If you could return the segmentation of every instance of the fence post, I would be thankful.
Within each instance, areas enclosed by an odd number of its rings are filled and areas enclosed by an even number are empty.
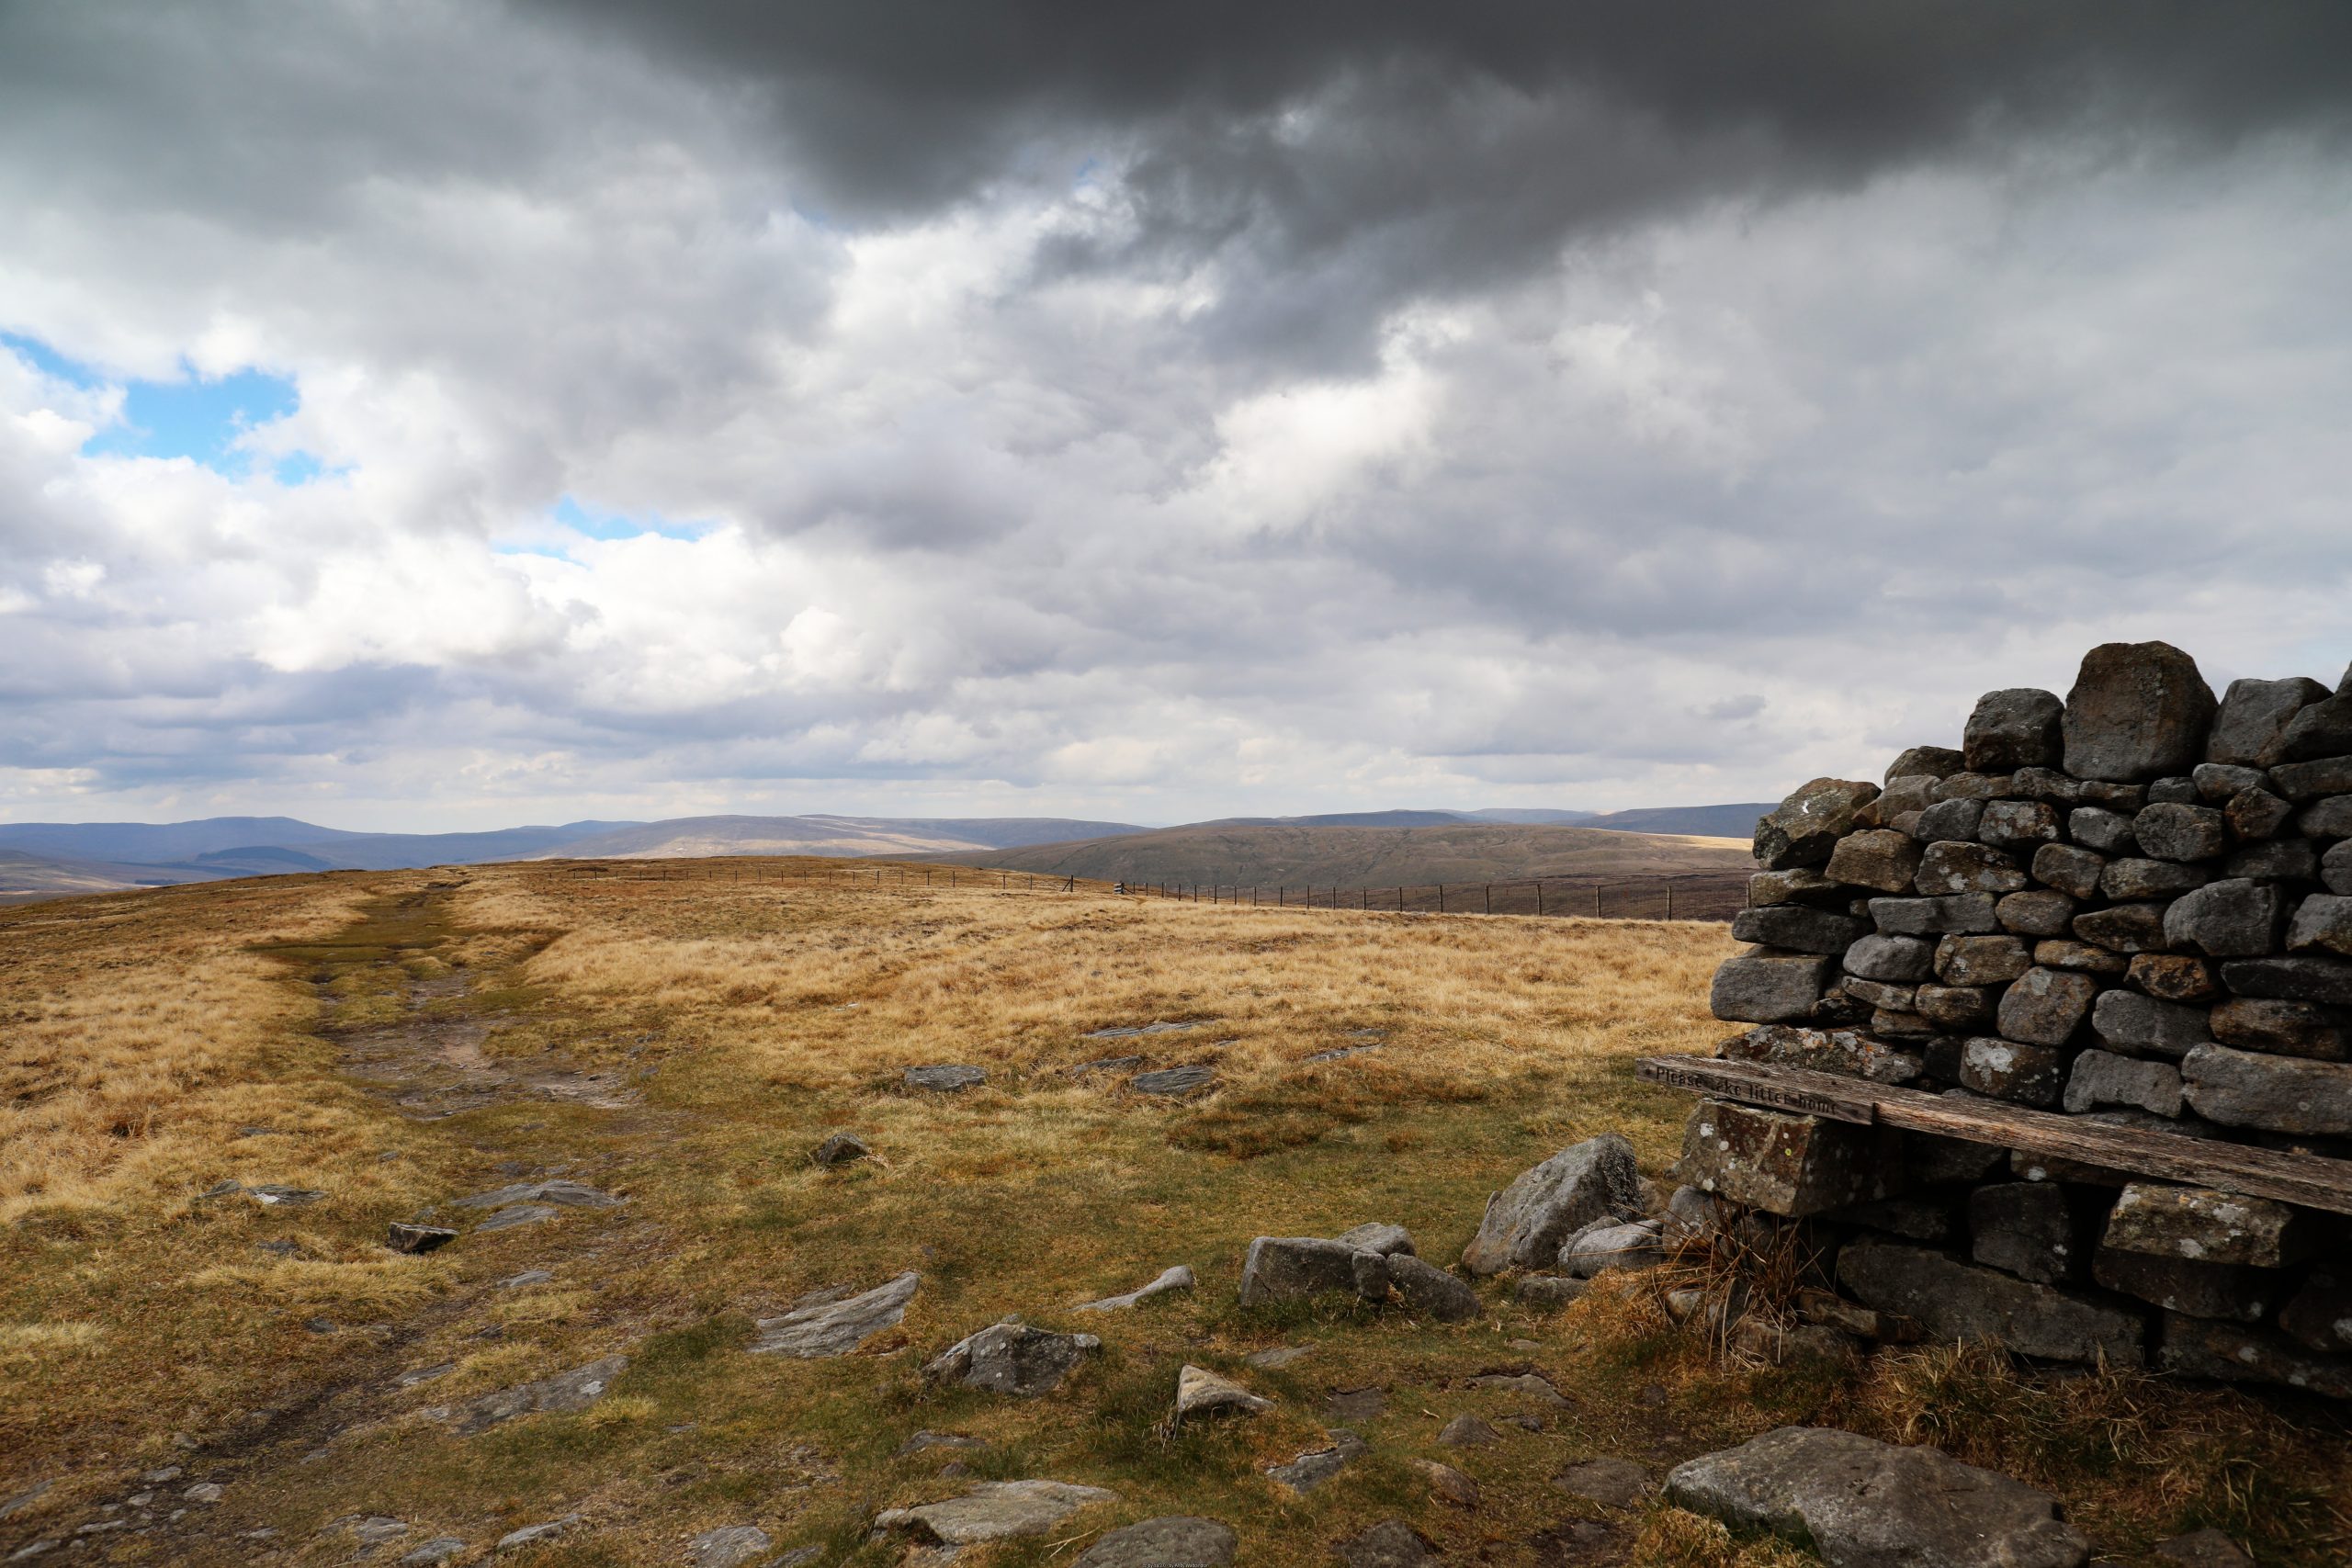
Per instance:
[[[1397,887],[1397,908],[1399,913],[1405,912],[1405,902],[1404,890],[1401,885]]]
[[[1284,907],[1286,903],[1286,886],[1278,885],[1278,907]]]
[[[1484,912],[1491,915],[1491,885],[1484,885]]]
[[[1535,891],[1539,918],[1544,914],[1543,886],[1542,880],[1538,879],[1535,884]]]
[[[1674,906],[1674,887],[1672,880],[1668,879],[1666,885],[1666,918],[1669,922],[1675,918]]]
[[[1594,888],[1594,906],[1593,912],[1595,919],[1601,917],[1601,885],[1596,882]]]
[[[1444,885],[1441,883],[1437,886],[1438,913],[1444,913]]]

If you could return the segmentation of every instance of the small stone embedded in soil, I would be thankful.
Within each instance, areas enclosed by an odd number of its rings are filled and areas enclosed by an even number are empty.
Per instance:
[[[560,1210],[545,1204],[525,1203],[500,1209],[476,1226],[476,1234],[488,1234],[519,1226],[542,1223],[558,1217]]]
[[[407,1388],[437,1379],[455,1370],[454,1360],[438,1363],[409,1370],[399,1374],[395,1380],[395,1386],[401,1388]]]
[[[1346,1568],[1418,1568],[1439,1560],[1429,1542],[1402,1520],[1395,1517],[1384,1519],[1358,1534],[1335,1543],[1332,1549]]]
[[[810,1159],[817,1166],[830,1168],[870,1157],[872,1151],[865,1140],[856,1134],[842,1132],[831,1134],[811,1153]]]
[[[960,1434],[945,1433],[923,1429],[910,1436],[896,1451],[896,1457],[906,1457],[937,1448],[973,1450],[983,1450],[988,1446],[985,1440]]]
[[[574,1412],[588,1408],[604,1396],[612,1382],[628,1366],[627,1357],[607,1357],[571,1371],[478,1397],[462,1407],[454,1426],[458,1432],[470,1434],[528,1414]]]
[[[517,1183],[449,1201],[450,1207],[473,1209],[496,1208],[514,1203],[530,1202],[572,1207],[608,1208],[621,1205],[627,1200],[568,1179]]]
[[[329,1194],[322,1190],[304,1189],[272,1183],[243,1189],[244,1193],[266,1207],[292,1207],[306,1206],[325,1200]]]
[[[1565,1407],[1570,1402],[1546,1379],[1535,1373],[1498,1374],[1477,1375],[1469,1380],[1469,1386],[1504,1390],[1551,1406]]]
[[[752,1353],[777,1354],[795,1359],[819,1359],[847,1355],[867,1338],[901,1322],[907,1306],[917,1292],[921,1277],[910,1270],[861,1294],[846,1295],[838,1291],[820,1291],[803,1295],[785,1315],[754,1322],[760,1337],[748,1348]]]
[[[460,1538],[444,1536],[428,1540],[398,1559],[401,1568],[432,1568],[463,1553],[467,1549],[467,1543]]]
[[[1330,1446],[1300,1453],[1293,1461],[1268,1468],[1264,1472],[1272,1480],[1300,1493],[1309,1492],[1333,1478],[1350,1463],[1370,1451],[1367,1444],[1354,1433],[1342,1430],[1329,1434],[1335,1439]]]
[[[1278,1369],[1288,1365],[1312,1353],[1315,1348],[1309,1344],[1270,1348],[1250,1353],[1243,1358],[1246,1364],[1262,1370]]]
[[[552,1282],[555,1277],[551,1271],[544,1269],[530,1269],[519,1272],[497,1282],[495,1288],[502,1291],[524,1288]]]
[[[1183,1066],[1138,1075],[1129,1085],[1136,1092],[1147,1095],[1168,1097],[1184,1097],[1206,1091],[1215,1086],[1216,1076],[1212,1068],[1201,1066]]]
[[[1131,1292],[1082,1303],[1071,1309],[1075,1311],[1104,1312],[1132,1308],[1143,1301],[1167,1292],[1193,1290],[1196,1281],[1193,1271],[1187,1265],[1176,1265],[1166,1269],[1149,1282]]]
[[[699,1534],[688,1541],[685,1559],[690,1568],[739,1568],[770,1548],[772,1539],[759,1527],[748,1524],[722,1527]]]
[[[1272,1409],[1274,1402],[1253,1393],[1231,1380],[1188,1362],[1180,1371],[1175,1399],[1175,1411],[1178,1417],[1223,1412],[1251,1414]]]
[[[571,1513],[546,1522],[519,1529],[502,1537],[496,1544],[496,1550],[502,1552],[537,1544],[569,1531],[584,1522],[584,1515]]]
[[[219,1483],[198,1483],[190,1485],[182,1494],[184,1500],[198,1504],[211,1504],[219,1502],[223,1494],[224,1487]]]
[[[1454,1417],[1439,1433],[1436,1440],[1442,1445],[1460,1448],[1488,1446],[1501,1441],[1501,1436],[1492,1426],[1476,1416],[1465,1414]]]
[[[1651,1490],[1647,1472],[1639,1465],[1621,1458],[1606,1457],[1572,1464],[1552,1478],[1552,1484],[1569,1495],[1612,1507],[1631,1507],[1641,1502]]]
[[[1080,1077],[1099,1072],[1119,1072],[1140,1066],[1145,1059],[1140,1055],[1125,1055],[1114,1057],[1095,1059],[1070,1068],[1070,1076]]]
[[[339,1527],[362,1547],[372,1547],[395,1540],[408,1532],[410,1527],[405,1521],[390,1517],[376,1516],[372,1517],[347,1517],[330,1528]]]
[[[456,1239],[459,1232],[452,1228],[394,1221],[389,1225],[387,1244],[392,1251],[411,1255],[428,1253]]]
[[[984,1083],[987,1076],[983,1068],[968,1065],[945,1064],[910,1067],[905,1070],[904,1080],[911,1088],[944,1092],[956,1092]]]
[[[1368,1386],[1355,1389],[1334,1391],[1326,1396],[1325,1407],[1328,1417],[1338,1422],[1359,1422],[1375,1418],[1385,1411],[1386,1390],[1378,1386]]]
[[[1223,1522],[1201,1517],[1178,1516],[1146,1520],[1106,1533],[1077,1558],[1076,1568],[1225,1568],[1234,1561],[1238,1537]]]
[[[1476,1509],[1480,1501],[1480,1491],[1476,1482],[1464,1472],[1442,1462],[1424,1459],[1415,1459],[1410,1462],[1428,1483],[1433,1495],[1457,1506],[1469,1509]]]
[[[961,1496],[935,1503],[885,1510],[875,1518],[878,1530],[901,1532],[944,1546],[956,1547],[1000,1540],[1044,1536],[1087,1506],[1116,1500],[1116,1494],[1102,1488],[1042,1480],[981,1483]]]
[[[1051,1392],[1087,1358],[1100,1351],[1101,1340],[1093,1335],[1059,1333],[1035,1328],[1011,1317],[967,1337],[925,1364],[922,1371],[926,1381],[956,1383],[1001,1393],[1031,1397]]]
[[[2237,1543],[2218,1529],[2209,1527],[2160,1543],[2155,1549],[2155,1556],[2174,1568],[2255,1568],[2255,1561]]]

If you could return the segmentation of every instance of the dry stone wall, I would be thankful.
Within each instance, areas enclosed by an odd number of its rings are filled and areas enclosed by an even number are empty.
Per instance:
[[[1746,1028],[1716,1054],[2041,1109],[2114,1124],[2335,1158],[2352,1157],[2352,670],[2333,692],[2313,680],[2236,681],[2218,701],[2188,654],[2161,642],[2095,648],[2069,694],[2000,690],[1979,701],[1956,748],[1917,746],[1896,757],[1882,783],[1811,781],[1758,824],[1749,905],[1733,929],[1749,946],[1715,974],[1712,1010]],[[1733,1202],[1808,1220],[1829,1249],[1837,1283],[1869,1307],[1914,1317],[1940,1337],[1992,1337],[2031,1357],[2156,1366],[2187,1375],[2274,1382],[2352,1398],[2352,1229],[2342,1216],[2005,1149],[1706,1100],[1691,1115],[1682,1179]]]

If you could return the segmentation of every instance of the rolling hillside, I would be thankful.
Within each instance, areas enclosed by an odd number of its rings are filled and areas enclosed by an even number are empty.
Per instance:
[[[1060,818],[878,818],[830,816],[791,817],[713,816],[635,825],[570,841],[530,858],[610,859],[684,858],[726,855],[912,856],[944,851],[996,851],[1083,837],[1099,840],[1147,831],[1132,825]]]

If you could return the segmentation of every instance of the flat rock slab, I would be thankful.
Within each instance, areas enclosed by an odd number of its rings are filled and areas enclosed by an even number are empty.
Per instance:
[[[1380,1521],[1359,1534],[1334,1543],[1333,1551],[1346,1568],[1417,1568],[1440,1561],[1430,1542],[1402,1520],[1393,1517]]]
[[[1187,1265],[1177,1265],[1170,1268],[1145,1285],[1126,1293],[1081,1303],[1070,1310],[1099,1312],[1129,1309],[1148,1299],[1167,1292],[1193,1290],[1196,1283],[1193,1272]]]
[[[1670,1472],[1666,1488],[1669,1502],[1739,1529],[1761,1529],[1811,1544],[1833,1568],[2078,1568],[2088,1560],[2088,1541],[2062,1519],[2056,1499],[2004,1475],[1962,1463],[1931,1448],[1903,1448],[1832,1428],[1787,1427],[1736,1449],[1690,1461]]]
[[[1335,1440],[1329,1447],[1303,1452],[1285,1463],[1270,1467],[1264,1472],[1269,1478],[1300,1494],[1312,1491],[1339,1474],[1348,1465],[1370,1451],[1367,1443],[1351,1432],[1340,1431],[1329,1434]]]
[[[401,1568],[433,1568],[464,1553],[468,1543],[460,1538],[443,1536],[425,1540],[396,1560]]]
[[[1179,1417],[1224,1412],[1252,1414],[1273,1408],[1272,1401],[1251,1393],[1233,1381],[1188,1362],[1180,1370],[1175,1400],[1175,1412]]]
[[[1208,1091],[1216,1086],[1216,1078],[1214,1070],[1204,1066],[1185,1066],[1140,1074],[1131,1080],[1130,1087],[1136,1093],[1166,1097],[1185,1097]]]
[[[1036,1328],[1008,1318],[966,1337],[925,1364],[922,1370],[926,1381],[958,1383],[996,1393],[1033,1397],[1055,1389],[1083,1360],[1100,1350],[1102,1341],[1093,1335],[1058,1333]]]
[[[1547,1379],[1531,1372],[1482,1374],[1469,1379],[1469,1387],[1504,1390],[1549,1406],[1565,1407],[1570,1403]]]
[[[1238,1549],[1237,1533],[1220,1521],[1196,1517],[1175,1516],[1146,1520],[1105,1534],[1077,1559],[1077,1568],[1227,1568]]]
[[[540,1224],[558,1217],[561,1211],[554,1206],[537,1203],[520,1203],[498,1210],[475,1227],[476,1234],[488,1234],[529,1224]]]
[[[876,1519],[877,1529],[905,1533],[945,1546],[962,1546],[1008,1539],[1044,1536],[1087,1506],[1115,1500],[1115,1494],[1105,1489],[1046,1480],[981,1483],[962,1496],[910,1508],[884,1510]]]
[[[628,1358],[615,1355],[548,1378],[481,1396],[460,1408],[453,1422],[453,1429],[462,1434],[477,1432],[508,1420],[533,1413],[567,1413],[586,1409],[600,1400],[628,1364]]]
[[[1624,1459],[1605,1457],[1571,1465],[1552,1478],[1552,1484],[1569,1495],[1612,1507],[1631,1507],[1641,1502],[1652,1490],[1648,1474],[1643,1467]]]
[[[916,1089],[944,1092],[956,1092],[985,1083],[987,1075],[983,1068],[967,1065],[934,1065],[911,1067],[905,1070],[903,1079],[909,1086]]]
[[[516,1529],[501,1538],[496,1544],[496,1551],[503,1552],[535,1545],[568,1532],[584,1522],[584,1516],[574,1512],[555,1519]]]
[[[848,1296],[833,1291],[820,1291],[803,1297],[784,1316],[756,1321],[759,1337],[749,1348],[754,1353],[777,1354],[797,1359],[820,1359],[849,1354],[867,1338],[899,1323],[920,1283],[920,1275],[910,1270],[866,1292]]]
[[[1216,1021],[1211,1020],[1198,1020],[1186,1021],[1156,1021],[1143,1026],[1113,1026],[1088,1032],[1080,1037],[1089,1039],[1119,1039],[1181,1032],[1195,1029]]]
[[[526,1202],[594,1208],[608,1208],[621,1205],[627,1200],[568,1179],[533,1182],[517,1183],[449,1201],[450,1207],[469,1209],[493,1208]]]
[[[1327,1416],[1335,1422],[1356,1422],[1370,1420],[1381,1415],[1385,1407],[1385,1389],[1377,1385],[1354,1389],[1335,1391],[1327,1395],[1324,1405]]]
[[[307,1206],[324,1200],[329,1195],[322,1190],[295,1188],[288,1185],[273,1183],[243,1188],[244,1194],[266,1207],[295,1207]]]
[[[1315,1348],[1309,1345],[1274,1347],[1250,1353],[1243,1358],[1246,1364],[1262,1370],[1278,1369],[1288,1365],[1312,1353]]]
[[[1087,1076],[1094,1073],[1125,1071],[1141,1066],[1145,1058],[1139,1055],[1124,1055],[1090,1061],[1069,1069],[1072,1077]]]
[[[387,1245],[390,1249],[401,1254],[419,1255],[435,1250],[458,1237],[458,1232],[452,1228],[394,1221],[388,1227]]]
[[[768,1550],[772,1542],[765,1530],[752,1525],[737,1525],[715,1529],[693,1538],[687,1544],[685,1559],[690,1568],[739,1568]]]

